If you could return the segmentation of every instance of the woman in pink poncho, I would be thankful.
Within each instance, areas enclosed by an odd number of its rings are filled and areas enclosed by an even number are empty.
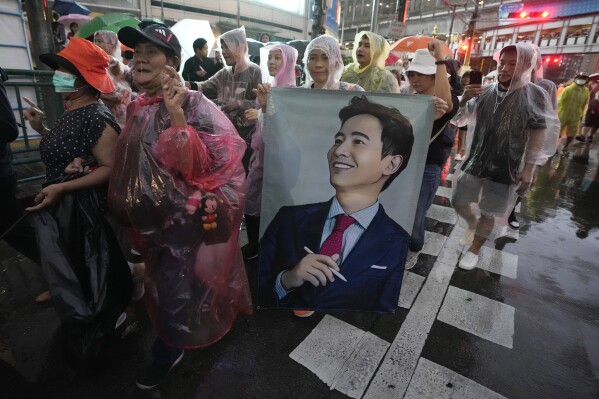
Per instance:
[[[266,103],[265,88],[276,87],[295,87],[295,66],[298,54],[297,50],[290,46],[282,44],[263,47],[261,51],[261,58],[262,82],[255,91],[259,94],[260,110],[251,109],[245,111],[245,118],[249,121],[257,120],[256,128],[251,140],[251,147],[254,151],[250,160],[247,181],[246,210],[245,219],[247,228],[248,244],[241,249],[245,257],[249,260],[257,258],[259,246],[259,231],[263,168],[264,158],[262,132],[264,121],[262,113],[265,109]]]
[[[159,385],[183,356],[183,349],[208,346],[227,334],[238,312],[251,313],[251,298],[238,244],[238,234],[245,201],[244,171],[241,164],[245,144],[227,117],[199,92],[186,91],[176,71],[179,67],[181,47],[176,37],[168,28],[153,24],[142,31],[126,27],[119,31],[119,41],[135,49],[133,74],[135,81],[145,92],[127,108],[127,121],[117,144],[116,155],[117,162],[110,179],[109,204],[116,218],[125,226],[133,247],[141,253],[146,265],[145,283],[148,312],[158,336],[153,347],[153,362],[137,382],[139,389],[150,389]]]

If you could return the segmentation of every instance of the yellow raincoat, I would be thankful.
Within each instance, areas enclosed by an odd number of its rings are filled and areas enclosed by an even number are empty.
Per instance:
[[[352,55],[354,62],[346,66],[341,77],[341,81],[357,84],[369,92],[388,92],[399,93],[399,85],[394,75],[388,71],[384,69],[386,60],[390,51],[390,47],[385,38],[372,32],[363,31],[356,34]],[[361,68],[357,60],[356,53],[360,41],[363,36],[369,37],[371,60],[367,67]]]
[[[589,99],[589,89],[585,86],[580,86],[574,83],[564,89],[558,100],[558,115],[561,125],[561,132],[566,131],[568,137],[574,137],[578,134],[580,121]]]

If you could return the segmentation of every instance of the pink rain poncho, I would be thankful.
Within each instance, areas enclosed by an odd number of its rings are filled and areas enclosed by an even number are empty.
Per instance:
[[[514,75],[506,91],[500,90],[498,82],[484,87],[484,92],[477,98],[471,99],[466,106],[461,108],[456,116],[456,120],[459,125],[468,124],[469,143],[468,148],[469,153],[457,172],[452,202],[458,198],[478,198],[475,193],[464,192],[463,190],[478,189],[469,183],[460,184],[460,180],[484,179],[494,187],[494,195],[502,197],[500,203],[505,203],[505,209],[483,212],[488,216],[500,217],[510,213],[517,198],[516,191],[521,173],[525,164],[542,165],[555,153],[559,122],[547,92],[531,82],[531,72],[536,63],[536,53],[534,48],[526,43],[518,43],[514,46],[517,52],[517,58]],[[480,200],[496,204],[498,202],[488,197]]]
[[[399,83],[392,73],[385,69],[385,62],[390,52],[390,45],[384,37],[369,31],[361,31],[355,37],[353,50],[352,52],[353,62],[346,66],[340,80],[350,83],[354,83],[360,85],[365,91],[376,92],[399,93]],[[362,68],[358,62],[356,53],[360,42],[365,35],[368,39],[370,47],[370,53],[371,59],[369,64]]]
[[[290,46],[281,44],[281,45],[266,46],[261,49],[261,59],[262,81],[271,83],[273,87],[295,87],[295,66],[297,59],[298,53],[296,49]],[[262,186],[264,155],[264,144],[262,136],[262,132],[264,121],[260,110],[260,115],[257,123],[255,132],[252,136],[251,145],[255,155],[249,166],[247,181],[246,214],[253,216],[260,216]],[[270,77],[268,70],[268,54],[277,51],[282,53],[282,64],[274,77]]]
[[[117,219],[125,226],[132,246],[141,253],[146,265],[145,283],[148,311],[156,331],[164,341],[176,347],[192,348],[210,345],[228,332],[238,312],[251,313],[251,297],[238,243],[238,236],[245,200],[244,172],[240,162],[246,146],[226,116],[199,92],[188,92],[183,107],[188,128],[172,127],[170,117],[160,97],[146,98],[142,95],[128,107],[126,125],[118,140],[115,158],[117,162],[112,171],[108,196],[110,208]]]

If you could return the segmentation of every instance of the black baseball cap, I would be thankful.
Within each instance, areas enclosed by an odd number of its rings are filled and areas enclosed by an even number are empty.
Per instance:
[[[175,34],[167,27],[155,24],[143,28],[143,30],[131,27],[125,27],[119,30],[118,35],[119,41],[129,47],[134,49],[138,43],[149,42],[164,49],[174,51],[177,56],[181,58],[181,46],[179,41]]]

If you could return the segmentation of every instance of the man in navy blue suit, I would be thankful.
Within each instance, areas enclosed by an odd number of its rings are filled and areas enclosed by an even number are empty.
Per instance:
[[[336,196],[324,203],[282,207],[265,231],[261,244],[258,297],[258,307],[286,307],[297,309],[296,315],[302,317],[309,316],[313,310],[352,310],[394,312],[397,306],[408,248],[410,235],[386,214],[378,199],[379,195],[407,165],[414,141],[411,124],[397,109],[370,102],[366,96],[353,98],[339,113],[341,128],[335,135],[335,140],[327,155],[331,184],[336,190]]]

